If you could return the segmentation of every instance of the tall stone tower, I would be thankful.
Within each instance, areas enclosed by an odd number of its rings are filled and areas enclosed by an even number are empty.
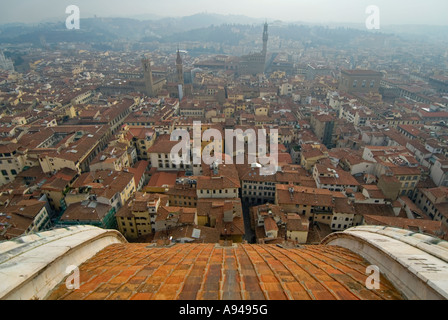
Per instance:
[[[267,52],[267,45],[269,36],[268,35],[268,26],[267,21],[264,26],[263,39],[263,50],[262,52],[265,58],[266,58]]]
[[[178,83],[182,85],[184,85],[184,81],[183,66],[183,62],[180,53],[179,49],[178,48],[177,55],[176,63],[177,73]]]
[[[252,53],[247,55],[243,56],[239,68],[240,75],[241,74],[249,75],[248,74],[254,75],[259,74],[263,74],[265,71],[267,59],[267,47],[269,35],[268,34],[268,26],[267,21],[264,25],[263,38],[263,48],[261,52]]]
[[[154,85],[152,73],[151,62],[148,58],[143,58],[142,60],[144,76],[146,93],[149,96],[154,96]]]
[[[178,49],[177,53],[176,66],[177,72],[177,76],[178,94],[179,100],[182,100],[184,96],[185,92],[184,88],[185,82],[184,84],[183,64],[179,49]]]

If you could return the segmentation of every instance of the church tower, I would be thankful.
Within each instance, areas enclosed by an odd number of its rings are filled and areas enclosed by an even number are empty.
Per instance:
[[[146,93],[149,97],[154,95],[154,86],[152,73],[151,62],[148,58],[143,58],[145,59],[142,59],[143,68]]]
[[[176,65],[177,73],[178,95],[180,101],[181,100],[182,100],[184,96],[185,93],[184,88],[185,83],[184,81],[183,66],[183,62],[180,53],[179,49],[178,48],[177,53]]]
[[[180,53],[179,49],[178,48],[177,55],[176,63],[177,73],[177,79],[179,84],[184,85],[184,81],[183,66],[183,62]]]

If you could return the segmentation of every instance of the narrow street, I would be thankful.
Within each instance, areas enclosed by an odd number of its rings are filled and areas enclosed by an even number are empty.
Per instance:
[[[251,227],[250,211],[249,210],[250,208],[248,204],[243,202],[243,213],[245,229],[245,235],[244,240],[245,240],[249,243],[255,243],[255,234]]]

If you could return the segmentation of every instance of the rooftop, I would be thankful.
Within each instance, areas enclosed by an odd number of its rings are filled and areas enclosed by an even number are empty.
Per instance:
[[[234,300],[270,300],[289,299],[308,300],[321,299],[325,300],[342,299],[368,300],[387,299],[402,299],[401,295],[387,280],[383,279],[383,290],[374,293],[365,288],[365,269],[368,265],[367,261],[342,248],[317,246],[300,249],[285,249],[272,245],[241,245],[229,247],[222,247],[212,244],[177,244],[171,247],[152,247],[145,244],[113,244],[100,252],[80,267],[81,285],[78,291],[67,290],[65,283],[57,287],[47,298],[51,300],[117,299],[192,300]]]
[[[286,247],[282,245],[216,244],[184,244],[174,243],[130,244],[116,231],[86,226],[78,226],[39,233],[0,243],[0,280],[2,284],[0,299],[88,300],[158,300],[280,300],[285,299],[316,300],[384,300],[448,298],[448,289],[446,281],[448,273],[448,246],[447,242],[414,232],[395,228],[371,226],[363,226],[332,234],[323,240],[322,244],[299,247]],[[373,264],[380,268],[380,288],[373,290],[367,288],[368,267]],[[68,274],[67,266],[79,267],[79,289],[67,289],[66,282]]]

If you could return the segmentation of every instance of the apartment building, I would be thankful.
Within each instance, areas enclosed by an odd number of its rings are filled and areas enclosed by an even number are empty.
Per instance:
[[[0,240],[8,240],[23,235],[47,230],[51,228],[52,226],[50,218],[50,213],[47,209],[47,202],[35,199],[24,199],[12,204],[4,205],[0,206]]]
[[[346,192],[349,188],[351,192],[357,192],[359,188],[359,183],[351,174],[351,173],[343,170],[330,164],[329,161],[324,161],[321,163],[316,163],[313,168],[313,177],[316,183],[317,188],[326,189],[332,191]]]
[[[188,162],[175,163],[175,159],[173,158],[172,153],[173,149],[179,144],[179,141],[171,141],[170,135],[160,135],[156,140],[152,146],[147,150],[148,159],[151,163],[151,167],[156,168],[160,171],[192,171],[192,167],[190,159],[190,155],[188,155]]]
[[[182,227],[189,225],[195,226],[198,225],[197,210],[196,208],[189,208],[173,206],[163,206],[159,207],[153,228],[155,233],[166,232],[166,238],[169,238],[170,232],[172,229]]]
[[[81,174],[73,184],[69,193],[67,193],[65,200],[69,208],[74,203],[89,200],[96,201],[103,204],[110,205],[116,212],[136,193],[136,185],[133,173],[121,171],[122,172],[112,171],[94,171]]]
[[[441,187],[427,189],[423,188],[419,188],[416,193],[414,202],[422,211],[432,219],[436,221],[441,221],[448,228],[448,187],[440,186]]]
[[[221,240],[230,240],[235,243],[240,243],[243,241],[245,234],[245,230],[242,205],[241,200],[237,198],[203,198],[198,200],[197,211],[197,215],[198,225],[212,228],[218,231]]]
[[[439,157],[441,158],[436,159],[434,164],[431,168],[430,172],[430,176],[433,182],[438,186],[443,186],[448,187],[448,159],[444,157]]]
[[[259,204],[263,204],[268,202],[272,203],[275,201],[276,187],[277,184],[302,186],[311,187],[317,187],[311,175],[306,172],[303,168],[297,165],[284,165],[278,168],[276,173],[271,175],[261,175],[259,166],[253,165],[240,165],[238,170],[241,183],[241,197],[244,202],[254,205]]]
[[[301,145],[300,163],[307,171],[311,171],[314,165],[320,160],[325,159],[329,157],[328,150],[323,144],[315,143],[307,143]]]
[[[239,188],[241,187],[238,175],[238,172],[234,164],[226,164],[218,165],[217,163],[213,163],[210,167],[205,166],[203,176],[197,177],[197,199],[235,199],[239,197]]]
[[[311,127],[313,131],[320,141],[328,148],[334,147],[334,137],[336,130],[336,118],[332,115],[327,113],[319,112],[312,112],[310,120]]]
[[[149,150],[154,144],[157,138],[157,134],[153,128],[145,127],[124,125],[122,128],[121,133],[122,138],[118,140],[127,143],[131,147],[135,148],[137,158],[141,160],[150,160]]]
[[[14,143],[4,144],[0,145],[0,186],[11,182],[15,180],[16,176],[23,170],[26,165],[26,156],[25,152],[19,144]]]
[[[128,146],[122,143],[109,146],[104,150],[98,153],[98,154],[91,162],[89,167],[91,172],[92,171],[107,170],[120,171],[124,168],[133,165],[129,161],[128,150]]]
[[[197,206],[198,199],[197,194],[196,181],[192,176],[192,179],[188,178],[178,180],[176,184],[170,188],[165,193],[169,198],[170,203],[174,206],[194,208]]]
[[[339,198],[335,198],[333,202],[334,204],[333,209],[333,213],[330,226],[331,226],[332,231],[341,231],[351,227],[354,225],[355,216],[356,214],[356,210],[353,203],[350,199]]]
[[[341,75],[339,83],[339,91],[350,93],[370,93],[368,92],[378,93],[379,91],[380,83],[383,76],[381,72],[378,72],[370,70],[341,70]]]
[[[116,217],[118,229],[126,238],[133,239],[153,233],[156,231],[155,226],[158,211],[160,207],[169,205],[168,196],[160,194],[154,194],[137,192],[134,198],[129,200],[116,214]]]
[[[298,186],[278,185],[276,187],[276,195],[275,204],[280,206],[288,213],[296,213],[305,217],[309,221],[321,222],[329,225],[333,215],[333,209],[335,205],[334,199],[338,198],[347,199],[347,197],[342,193],[325,189],[311,188]]]
[[[69,192],[70,188],[79,176],[78,172],[67,168],[63,168],[46,181],[41,188],[42,191],[46,196],[51,208],[52,209],[59,213],[65,211],[67,207],[65,200],[65,195]]]
[[[76,225],[91,225],[106,229],[117,229],[115,217],[116,209],[112,205],[103,203],[93,200],[84,200],[84,201],[73,203],[69,205],[60,218],[57,223],[57,227],[64,227]]]
[[[406,147],[402,146],[383,147],[379,146],[368,146],[364,148],[363,159],[374,163],[373,169],[371,173],[375,175],[378,179],[379,183],[378,185],[386,188],[390,188],[390,184],[382,183],[381,180],[391,180],[391,176],[395,178],[395,181],[391,181],[388,183],[396,184],[397,180],[401,184],[399,188],[397,196],[405,195],[412,197],[416,187],[421,178],[422,173],[419,167],[418,168],[419,163]],[[390,197],[390,192],[386,192],[383,187],[384,194]],[[393,197],[392,201],[397,199]]]
[[[286,213],[282,207],[270,203],[257,206],[251,208],[251,214],[254,221],[254,227],[256,235],[256,239],[257,243],[275,243],[275,241],[290,241],[294,243],[305,244],[307,241],[308,236],[309,222],[297,214]]]
[[[39,144],[34,146],[31,144],[32,149],[28,149],[28,160],[32,160],[35,157],[45,173],[50,173],[65,168],[69,168],[80,173],[89,171],[89,165],[99,152],[105,147],[108,134],[108,127],[104,126],[81,126],[79,127],[63,127],[49,128],[50,130],[47,139]]]

